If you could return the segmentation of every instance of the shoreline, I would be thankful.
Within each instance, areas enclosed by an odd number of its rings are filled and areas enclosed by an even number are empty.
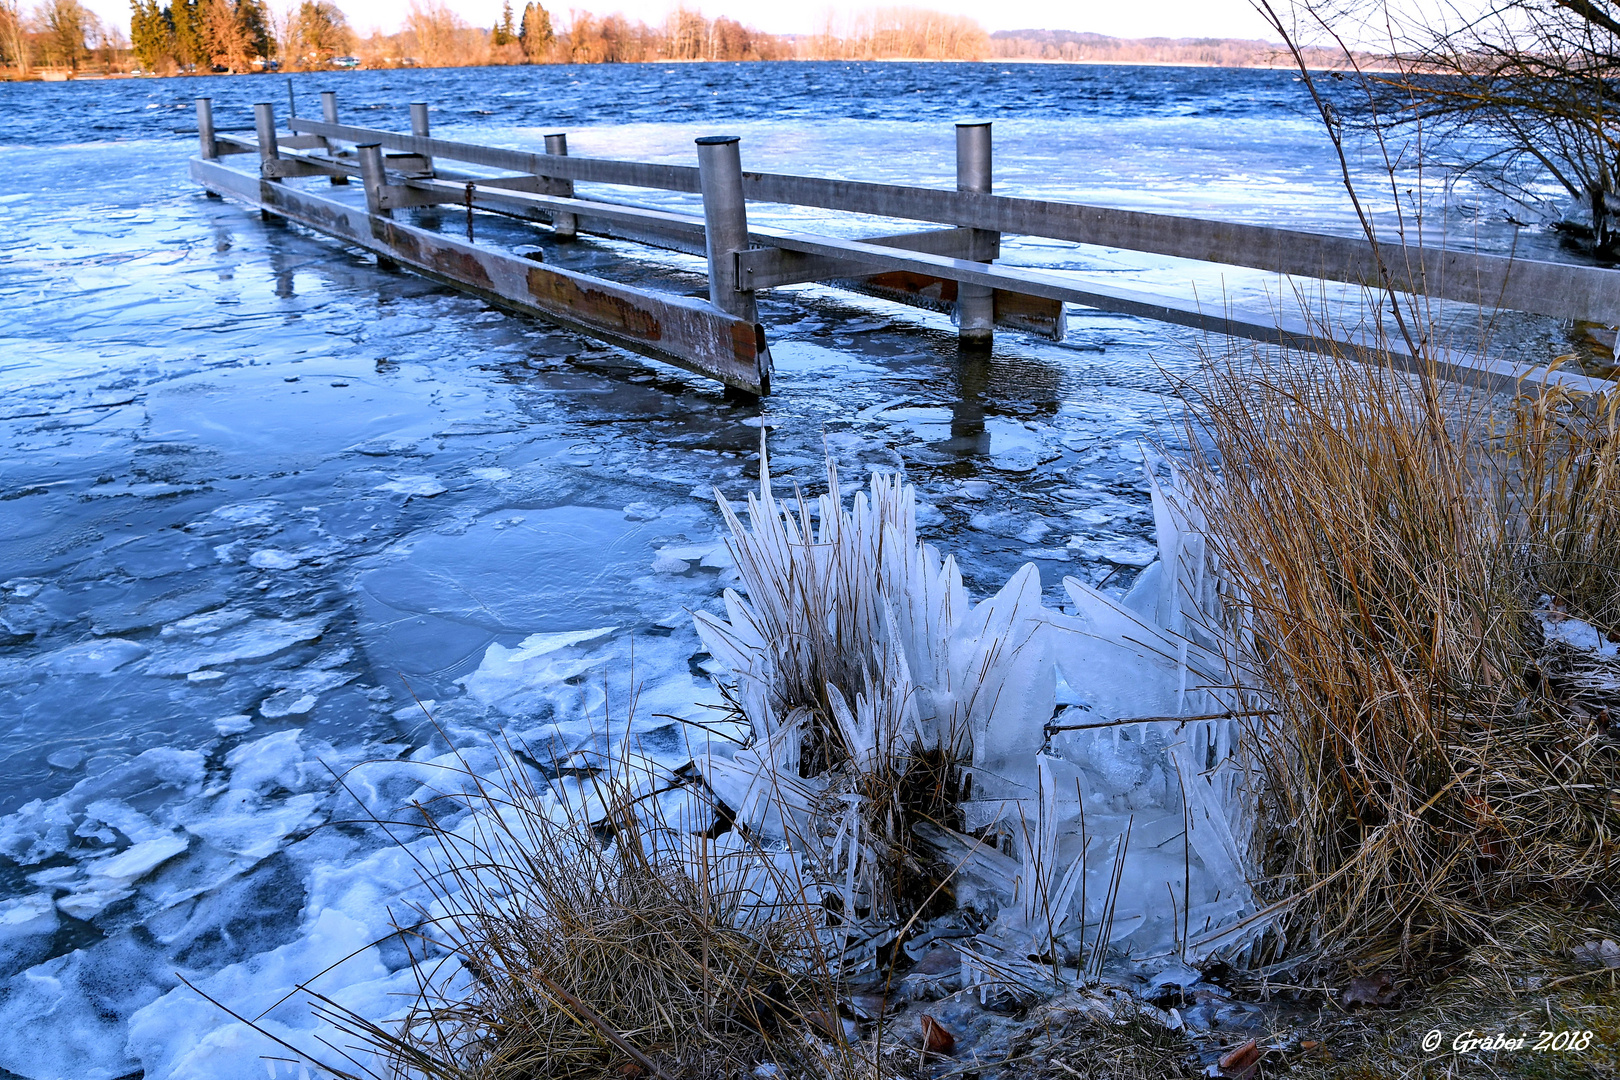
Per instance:
[[[888,57],[878,58],[796,58],[732,61],[660,58],[648,60],[615,62],[627,66],[657,64],[757,64],[762,65],[816,63],[955,64],[1011,64],[1092,67],[1126,67],[1298,71],[1293,63],[1224,64],[1181,60],[1148,60],[1076,59],[1021,57],[965,59]],[[593,67],[605,64],[500,64],[431,66],[415,64],[348,68],[312,68],[249,72],[197,72],[163,75],[128,72],[101,72],[63,76],[61,72],[31,72],[22,76],[12,72],[0,72],[0,83],[47,83],[211,77],[254,77],[353,71],[445,70],[490,67]],[[1312,72],[1357,71],[1353,65],[1345,64],[1336,66],[1311,65],[1306,69]],[[1391,65],[1361,64],[1359,70],[1367,72],[1395,71]]]

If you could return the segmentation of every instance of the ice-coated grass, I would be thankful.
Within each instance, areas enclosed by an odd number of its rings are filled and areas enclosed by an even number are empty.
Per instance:
[[[976,866],[1002,847],[1018,856],[1006,873],[968,873],[951,894],[991,923],[971,954],[986,983],[1021,986],[1074,968],[1082,954],[1099,973],[1112,947],[1146,954],[1241,948],[1264,924],[1228,941],[1222,926],[1253,911],[1247,879],[1243,806],[1230,713],[1243,698],[1243,668],[1217,619],[1215,579],[1189,512],[1170,492],[1157,498],[1162,568],[1133,610],[1070,578],[1071,613],[1043,606],[1037,569],[1028,564],[992,597],[970,604],[953,559],[916,540],[914,495],[900,477],[878,475],[845,506],[830,464],[827,495],[778,500],[762,444],[760,489],[748,499],[748,525],[719,497],[746,594],[726,592],[727,618],[698,614],[698,633],[733,678],[733,703],[752,731],[750,746],[729,759],[697,764],[746,833],[767,836],[803,857],[814,903],[834,910],[845,964],[868,965],[960,868],[954,855],[980,846],[967,859]],[[1134,734],[1076,730],[1053,742],[1059,674],[1105,721],[1139,722]],[[1151,838],[1132,852],[1126,833],[1135,826]]]

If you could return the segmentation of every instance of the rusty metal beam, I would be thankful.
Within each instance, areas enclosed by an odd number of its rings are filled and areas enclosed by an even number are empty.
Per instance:
[[[758,395],[769,393],[768,376],[760,362],[766,350],[762,326],[725,314],[706,301],[637,289],[475,245],[379,216],[335,198],[308,192],[194,156],[189,163],[192,179],[211,191],[237,198],[507,307],[602,339],[616,345]]]
[[[827,280],[827,285],[914,307],[952,314],[958,299],[957,281],[913,271],[889,271],[856,278]],[[1033,333],[1061,343],[1066,337],[1066,305],[1060,300],[1001,289],[992,289],[994,323],[999,327]]]
[[[858,277],[871,269],[848,259],[813,255],[771,247],[761,247],[738,254],[738,278],[750,288],[762,289],[791,284]],[[960,258],[974,257],[976,237],[975,231],[966,229],[934,229],[923,231],[867,238],[861,242]],[[1000,256],[997,246],[992,258]]]

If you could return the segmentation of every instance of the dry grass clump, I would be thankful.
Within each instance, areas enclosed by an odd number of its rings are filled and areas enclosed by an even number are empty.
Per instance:
[[[1506,445],[1515,466],[1511,486],[1510,525],[1519,533],[1542,591],[1566,604],[1571,611],[1609,633],[1620,631],[1620,392],[1592,396],[1576,395],[1561,387],[1549,387],[1538,396],[1518,400],[1507,422]]]
[[[737,1078],[750,1076],[761,1062],[774,1062],[781,1078],[837,1078],[853,1067],[837,1021],[838,984],[825,963],[812,920],[801,905],[775,904],[766,919],[751,914],[761,883],[710,863],[708,841],[665,824],[657,799],[674,789],[645,764],[623,753],[600,769],[566,770],[562,785],[538,784],[510,756],[495,778],[457,770],[464,789],[406,815],[428,841],[413,843],[431,899],[397,926],[415,961],[419,991],[403,1018],[378,1022],[320,998],[320,1011],[373,1059],[360,1066],[368,1075],[413,1080],[529,1080],[533,1078]]]
[[[1095,1007],[1082,1009],[1050,1008],[1010,1042],[1005,1059],[997,1063],[994,1075],[1009,1080],[1070,1080],[1077,1076],[1090,1080],[1171,1080],[1202,1075],[1185,1031],[1170,1030],[1162,1018],[1149,1015],[1152,1007],[1143,1007],[1123,995],[1117,995],[1106,1012]]]
[[[1243,621],[1270,712],[1250,724],[1250,744],[1263,780],[1258,796],[1267,889],[1293,910],[1283,925],[1287,943],[1379,962],[1412,959],[1485,936],[1501,903],[1530,896],[1573,895],[1614,880],[1617,813],[1609,795],[1620,778],[1620,754],[1593,721],[1565,707],[1535,667],[1540,638],[1531,614],[1547,551],[1570,550],[1602,559],[1616,542],[1590,514],[1607,511],[1612,482],[1595,483],[1557,464],[1551,450],[1567,433],[1568,408],[1520,409],[1517,443],[1536,497],[1517,524],[1502,513],[1502,457],[1483,409],[1465,393],[1443,398],[1436,382],[1350,361],[1217,365],[1203,394],[1208,448],[1191,493],[1208,520],[1211,546]],[[1613,569],[1581,567],[1590,578]]]

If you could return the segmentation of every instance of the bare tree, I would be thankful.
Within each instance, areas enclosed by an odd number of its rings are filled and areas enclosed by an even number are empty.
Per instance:
[[[37,19],[44,34],[47,57],[52,63],[77,71],[89,54],[88,39],[94,24],[93,14],[76,0],[47,0],[38,8]]]
[[[406,19],[406,32],[415,39],[414,55],[426,66],[459,66],[485,63],[488,59],[488,42],[483,32],[472,28],[441,0],[412,0]]]
[[[354,35],[340,9],[329,0],[302,0],[293,21],[294,55],[299,66],[320,66],[333,57],[347,52],[354,42]]]
[[[0,0],[0,60],[17,68],[19,74],[27,74],[30,68],[30,52],[25,17],[19,0]]]
[[[1325,10],[1320,0],[1304,0],[1317,25],[1331,29],[1351,17],[1381,28],[1389,42],[1395,71],[1372,79],[1374,123],[1420,125],[1428,158],[1458,172],[1467,173],[1522,207],[1547,213],[1546,181],[1556,184],[1583,209],[1586,220],[1564,220],[1559,227],[1583,235],[1600,254],[1620,255],[1620,3],[1615,0],[1489,0],[1482,6],[1396,6],[1402,0],[1378,0],[1371,11]]]

